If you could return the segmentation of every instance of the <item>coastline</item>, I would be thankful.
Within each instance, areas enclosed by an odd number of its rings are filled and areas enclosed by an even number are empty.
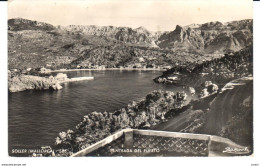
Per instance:
[[[68,78],[67,75],[68,74],[58,73],[57,76],[53,77],[54,76],[44,77],[29,75],[24,75],[16,76],[12,78],[10,77],[8,80],[8,91],[12,93],[14,92],[18,92],[28,90],[59,90],[63,88],[60,84],[62,84],[70,82],[75,82],[87,80],[92,80],[95,78],[91,76],[87,77],[82,77]]]
[[[73,144],[74,148],[78,149],[82,148],[86,146],[89,146],[99,140],[86,140],[89,138],[79,134],[81,130],[82,131],[87,130],[90,135],[105,138],[115,132],[107,132],[112,128],[107,128],[103,126],[113,124],[114,121],[115,126],[109,126],[114,127],[115,131],[119,130],[119,129],[131,126],[130,124],[135,122],[131,122],[132,117],[134,113],[133,110],[137,109],[139,104],[143,102],[149,98],[145,97],[143,101],[136,102],[136,100],[131,103],[126,107],[124,107],[112,113],[101,113],[93,112],[86,115],[83,118],[77,126],[71,130],[64,131],[60,132],[56,140],[56,145],[52,145],[53,150],[57,153],[53,155],[56,156],[69,156],[71,151],[70,149],[66,149],[67,148],[64,144],[68,141],[66,138],[71,136],[75,139],[69,141],[76,141],[76,144]],[[141,121],[151,118],[155,118],[154,120],[150,120],[142,126],[142,123],[138,123],[137,128],[157,130],[168,131],[170,127],[173,132],[177,132],[196,133],[202,127],[205,122],[205,119],[208,112],[207,109],[199,106],[194,109],[190,106],[195,105],[200,105],[204,103],[209,97],[213,97],[210,101],[215,100],[213,94],[199,99],[194,103],[190,103],[179,108],[170,109],[164,110],[162,115],[158,116],[155,115],[160,112],[156,112],[154,117],[153,109],[147,114],[142,114],[139,109],[136,113],[139,114],[138,119],[136,116],[136,120]],[[65,154],[57,152],[57,147],[62,147],[67,150]],[[238,80],[252,80],[254,77],[245,77],[233,80],[232,82]],[[150,94],[149,100],[156,98],[155,96]],[[104,119],[109,119],[111,120],[108,124]],[[92,127],[94,126],[98,128],[98,129],[93,130]],[[176,98],[172,96],[177,94],[169,94],[169,96]],[[159,99],[157,104],[161,103]],[[100,129],[104,127],[104,130]],[[214,93],[215,95],[219,93]]]
[[[165,71],[168,69],[156,68],[106,68],[104,69],[63,69],[48,71],[51,72],[61,72],[76,71],[100,71],[115,70],[120,70],[135,71],[133,70],[140,71]]]
[[[219,19],[212,14],[219,14],[219,10],[204,13],[201,17],[206,18],[209,22],[196,22],[197,11],[187,13],[187,24],[183,25],[183,20],[176,20],[176,29],[167,26],[168,15],[157,17],[154,12],[172,11],[174,5],[155,5],[126,4],[116,6],[119,12],[112,12],[103,18],[98,13],[114,10],[112,5],[91,3],[80,5],[83,9],[74,9],[74,5],[66,4],[61,6],[76,11],[77,18],[91,22],[92,18],[99,18],[92,23],[79,25],[73,23],[70,19],[65,20],[66,25],[59,25],[59,18],[50,19],[49,15],[55,15],[52,11],[45,13],[39,8],[40,12],[32,11],[31,15],[35,15],[35,21],[24,17],[21,11],[26,10],[22,7],[13,8],[15,17],[7,19],[8,55],[8,139],[8,157],[73,157],[85,150],[93,150],[81,156],[100,157],[125,157],[121,155],[106,155],[120,152],[129,157],[150,157],[151,153],[158,157],[166,157],[165,151],[175,152],[167,157],[188,157],[192,156],[203,157],[221,156],[225,157],[232,156],[243,157],[245,151],[247,156],[253,156],[255,152],[254,121],[254,103],[253,54],[254,22],[253,18],[247,18],[247,9],[235,18],[235,10]],[[150,28],[154,25],[148,23],[154,20],[160,23],[153,32]],[[177,5],[177,10],[192,7],[192,4]],[[141,13],[134,11],[148,6],[149,11]],[[173,10],[174,19],[185,16]],[[124,14],[124,8],[131,14]],[[59,5],[55,4],[57,13]],[[133,154],[129,149],[138,152]],[[237,4],[246,7],[250,7],[243,4]],[[104,153],[95,153],[96,150]],[[70,12],[69,17],[74,13]],[[23,93],[15,92],[28,91]]]
[[[183,99],[180,92],[175,93],[168,91],[156,91],[156,90],[146,95],[144,99],[138,102],[137,101],[133,101],[126,106],[112,113],[102,112],[103,113],[96,112],[92,112],[84,116],[82,120],[78,123],[74,129],[69,129],[66,131],[61,131],[55,141],[55,145],[52,147],[55,152],[53,156],[69,156],[76,152],[72,150],[85,148],[111,135],[121,129],[128,128],[137,129],[149,129],[153,130],[159,128],[163,131],[165,130],[161,128],[166,124],[171,123],[173,119],[179,119],[181,116],[181,119],[176,121],[176,126],[182,127],[180,132],[185,132],[189,133],[196,132],[200,126],[203,122],[197,120],[204,117],[207,109],[202,107],[198,110],[193,110],[192,107],[195,103],[200,105],[204,103],[204,99],[208,98],[210,96],[207,96],[203,99],[199,99],[195,101],[185,104],[183,103],[184,97]],[[167,109],[159,109],[156,111],[152,109],[149,105],[154,102],[161,108],[161,104],[167,105]],[[149,104],[144,107],[149,108],[148,112],[138,108],[144,104]],[[166,98],[171,100],[167,102],[162,102],[161,98]],[[180,125],[179,123],[185,119],[188,121]],[[60,149],[59,148],[67,150],[63,153],[60,153]],[[84,132],[90,134],[85,137]],[[70,142],[70,146],[67,146],[66,142]],[[197,121],[193,123],[195,124],[190,124],[191,121]],[[152,102],[146,102],[151,100]],[[94,139],[95,137],[100,139]],[[71,149],[69,148],[74,147]]]

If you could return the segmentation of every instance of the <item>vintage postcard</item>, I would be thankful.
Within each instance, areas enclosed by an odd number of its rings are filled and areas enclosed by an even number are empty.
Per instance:
[[[105,1],[83,0],[50,0],[24,1],[14,0],[8,2],[8,156],[13,157],[111,157],[119,156],[130,157],[148,157],[219,156],[254,156],[253,109],[253,0],[167,0],[163,1],[151,0],[109,0]]]

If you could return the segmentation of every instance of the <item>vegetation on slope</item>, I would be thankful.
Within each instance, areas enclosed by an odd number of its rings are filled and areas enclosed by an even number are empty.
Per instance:
[[[188,86],[192,86],[196,88],[200,87],[200,85],[206,81],[211,80],[218,85],[223,86],[228,82],[232,80],[253,74],[253,53],[252,46],[247,48],[231,54],[227,54],[223,57],[209,61],[205,61],[200,64],[196,63],[185,66],[177,66],[170,69],[164,72],[163,75],[158,77],[154,79],[155,82],[169,84],[179,84]],[[173,76],[177,76],[181,79],[177,81],[173,81],[168,78]]]
[[[232,117],[222,129],[219,134],[223,137],[226,137],[242,145],[250,147],[252,150],[253,144],[253,103],[252,98],[250,95],[248,98],[244,99],[245,100],[241,103],[239,105],[235,111],[234,110],[235,114]]]
[[[78,124],[74,130],[69,130],[66,132],[60,132],[58,137],[56,138],[55,147],[54,146],[56,156],[68,156],[75,152],[81,150],[121,129],[128,128],[148,128],[155,125],[160,123],[165,120],[167,113],[176,111],[178,108],[182,108],[184,103],[186,94],[182,92],[175,93],[168,91],[153,91],[152,93],[148,94],[144,100],[137,102],[133,102],[126,107],[119,110],[113,113],[105,112],[93,112],[85,116],[82,121]]]
[[[44,66],[52,69],[69,68],[96,68],[100,66],[109,67],[166,67],[173,66],[177,64],[182,65],[217,58],[221,56],[221,54],[242,49],[252,44],[252,20],[244,20],[226,23],[215,22],[192,26],[182,27],[178,25],[174,31],[157,33],[150,32],[142,27],[137,28],[117,27],[108,26],[103,27],[91,26],[77,26],[75,25],[64,27],[59,26],[55,27],[50,24],[34,21],[18,18],[20,19],[10,19],[8,22],[9,29],[8,34],[8,41],[9,53],[8,65],[9,69],[19,69],[36,68]]]

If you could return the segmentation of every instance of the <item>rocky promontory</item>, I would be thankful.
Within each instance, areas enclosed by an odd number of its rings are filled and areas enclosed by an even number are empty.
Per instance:
[[[79,81],[95,79],[92,77],[82,77],[72,78],[68,78],[67,74],[59,73],[55,76],[44,76],[46,77],[41,76],[18,74],[14,75],[14,73],[9,72],[8,81],[8,88],[9,92],[16,92],[28,90],[59,90],[63,88],[61,85],[62,83]]]
[[[8,88],[9,92],[16,92],[28,90],[46,90],[48,89],[53,90],[57,90],[62,89],[62,87],[59,82],[54,78],[49,78],[37,76],[29,75],[23,75],[19,76],[15,76],[11,78],[9,78],[8,83]]]

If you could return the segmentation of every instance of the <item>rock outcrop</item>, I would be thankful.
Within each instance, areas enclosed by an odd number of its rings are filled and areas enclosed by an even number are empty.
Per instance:
[[[171,32],[161,35],[156,42],[157,45],[161,48],[171,49],[178,50],[190,50],[188,49],[195,50],[203,50],[204,48],[204,41],[202,36],[200,30],[196,29],[182,27],[178,25],[177,25],[175,30]]]
[[[200,98],[204,98],[209,96],[210,95],[214,94],[218,92],[218,87],[215,83],[214,85],[211,81],[205,81],[202,86],[203,88],[199,95]]]
[[[68,32],[79,33],[86,35],[99,36],[103,36],[115,39],[124,42],[136,44],[147,44],[151,46],[153,45],[153,37],[152,33],[147,30],[143,27],[140,27],[135,29],[127,27],[123,27],[105,26],[97,26],[93,25],[89,26],[75,25],[71,25],[67,26],[63,26],[59,27],[59,28]]]
[[[95,78],[93,77],[84,77],[68,78],[67,74],[62,73],[58,73],[56,76],[52,76],[52,75],[47,77],[46,75],[45,77],[30,75],[23,75],[11,73],[9,70],[8,77],[8,86],[9,92],[17,92],[27,90],[59,90],[63,88],[60,84],[70,82],[82,81],[87,80],[92,80]]]
[[[17,18],[13,19],[9,19],[8,22],[8,30],[14,31],[31,30],[39,30],[50,31],[55,29],[55,26],[52,25],[47,23],[36,21],[29,20],[27,19],[20,18]]]
[[[23,75],[19,76],[15,76],[11,78],[9,78],[8,82],[8,86],[9,92],[17,92],[27,90],[46,90],[48,89],[53,90],[57,90],[62,89],[62,87],[56,79],[52,78],[48,78],[36,76],[28,75]]]
[[[191,95],[195,95],[196,93],[195,89],[193,87],[189,87],[189,93],[190,91]]]
[[[160,48],[164,48],[176,50],[191,50],[199,52],[208,53],[226,53],[230,51],[238,51],[252,44],[253,42],[253,32],[252,28],[253,22],[252,20],[242,20],[240,21],[236,21],[224,23],[218,22],[212,22],[203,24],[199,24],[182,27],[177,25],[175,30],[171,32],[165,33],[159,37],[156,43]]]

